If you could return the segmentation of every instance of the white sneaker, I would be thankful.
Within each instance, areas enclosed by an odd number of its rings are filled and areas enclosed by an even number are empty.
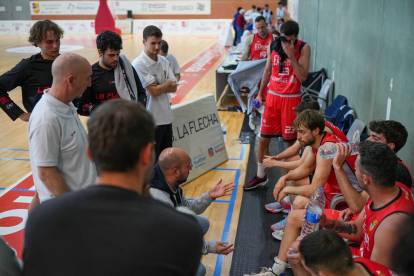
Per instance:
[[[277,274],[276,275],[273,271],[272,273],[272,269],[268,268],[262,268],[262,271],[258,274],[246,274],[243,276],[281,276]]]
[[[251,114],[249,116],[249,127],[252,128],[250,129],[254,131],[256,128],[256,114],[254,110],[252,110]]]
[[[272,236],[276,239],[281,241],[284,233],[284,230],[276,230],[278,231],[274,231],[272,234]]]

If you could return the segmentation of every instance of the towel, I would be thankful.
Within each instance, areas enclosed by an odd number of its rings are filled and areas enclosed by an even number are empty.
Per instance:
[[[138,97],[137,88],[135,80],[132,66],[130,62],[124,54],[120,54],[119,59],[117,66],[114,71],[115,79],[115,85],[120,98],[128,100],[138,101]],[[123,66],[124,70],[121,70]],[[126,79],[128,80],[128,85],[126,80]]]

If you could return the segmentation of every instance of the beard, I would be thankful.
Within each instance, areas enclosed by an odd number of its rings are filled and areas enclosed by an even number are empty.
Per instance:
[[[309,139],[310,140],[304,141],[298,140],[301,146],[304,147],[313,145],[315,142],[316,141],[315,136],[311,136],[313,137]]]
[[[115,67],[116,69],[117,63],[114,65],[113,66],[110,62],[109,64],[103,57],[102,62],[102,63],[105,67],[114,69]]]
[[[184,175],[181,170],[180,173],[178,180],[177,179],[178,185],[179,185],[186,182],[189,174],[188,173],[187,177],[184,177]]]

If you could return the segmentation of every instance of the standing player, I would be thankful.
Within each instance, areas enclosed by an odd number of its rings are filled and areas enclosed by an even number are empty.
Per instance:
[[[89,116],[93,109],[104,102],[114,98],[122,98],[134,101],[139,101],[145,105],[146,92],[142,85],[137,73],[125,56],[120,54],[122,47],[122,39],[120,35],[107,29],[97,36],[96,42],[100,59],[99,61],[92,65],[92,75],[91,86],[78,98],[74,102],[80,115]],[[123,66],[125,74],[121,71]],[[120,64],[122,61],[122,66]]]
[[[18,118],[28,123],[33,108],[42,96],[44,90],[51,87],[53,79],[51,71],[52,64],[59,54],[60,44],[60,40],[63,36],[64,31],[55,23],[47,19],[45,20],[36,22],[30,30],[30,36],[28,41],[34,46],[40,48],[40,53],[23,60],[17,64],[14,68],[0,76],[0,108],[14,121]],[[21,86],[23,103],[27,113],[24,111],[9,97],[8,92],[16,88],[17,86]]]
[[[265,18],[262,16],[258,16],[255,20],[255,28],[258,32],[249,36],[245,44],[245,50],[241,58],[241,61],[253,60],[257,60],[267,58],[267,50],[269,46],[273,40],[273,35],[267,31],[267,26]],[[254,110],[250,115],[249,125],[253,130],[255,127],[255,120],[256,120]],[[262,97],[265,100],[268,90],[267,86]],[[260,88],[260,83],[259,84],[259,90]]]
[[[178,83],[180,79],[181,75],[180,76],[181,70],[177,60],[173,54],[169,52],[169,47],[168,43],[164,40],[162,40],[161,43],[161,49],[159,53],[159,55],[164,56],[168,61],[171,69],[176,79],[177,84]],[[168,93],[170,104],[172,104],[172,101],[170,93]]]
[[[281,36],[276,38],[271,44],[268,50],[266,67],[262,77],[260,90],[257,98],[262,105],[263,92],[269,83],[269,88],[265,110],[263,115],[260,142],[258,152],[258,169],[256,174],[251,181],[244,185],[244,190],[249,190],[267,184],[268,180],[265,174],[263,162],[264,155],[268,155],[270,139],[274,137],[282,137],[289,147],[295,142],[297,135],[294,127],[293,122],[296,117],[294,109],[301,101],[300,92],[301,82],[305,81],[308,73],[311,50],[309,45],[302,41],[297,39],[299,31],[299,25],[293,21],[286,21],[281,28]]]

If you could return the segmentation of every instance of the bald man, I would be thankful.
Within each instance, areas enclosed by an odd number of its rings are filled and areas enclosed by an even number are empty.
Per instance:
[[[96,179],[96,172],[94,164],[87,158],[86,149],[88,144],[87,133],[83,125],[77,116],[77,110],[72,103],[74,99],[82,94],[91,83],[91,66],[85,58],[73,53],[66,53],[56,58],[52,66],[53,83],[50,89],[46,89],[43,96],[34,108],[28,124],[28,133],[31,167],[36,190],[40,203],[64,193],[77,190],[92,185]],[[30,206],[33,208],[37,201]]]
[[[232,182],[225,184],[221,184],[221,179],[211,187],[209,191],[191,201],[186,198],[180,185],[187,181],[188,174],[192,169],[190,158],[188,154],[183,150],[178,148],[167,148],[161,152],[157,163],[154,168],[150,183],[150,193],[152,197],[165,203],[174,208],[181,206],[187,207],[197,214],[197,219],[202,229],[203,235],[208,231],[209,226],[209,222],[207,218],[200,216],[215,199],[226,195],[230,195],[235,186]],[[233,245],[225,242],[208,241],[203,244],[202,254],[213,253],[227,255],[234,250]],[[201,263],[199,269],[196,275],[205,275],[206,271],[204,266]]]

